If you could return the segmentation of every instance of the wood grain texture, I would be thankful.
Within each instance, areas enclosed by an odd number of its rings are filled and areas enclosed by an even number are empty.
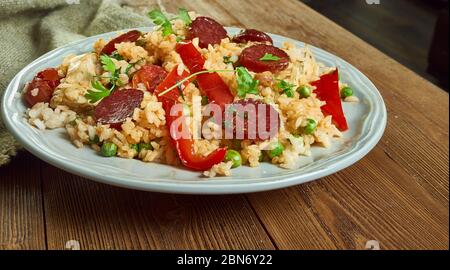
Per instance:
[[[171,1],[160,1],[168,11],[175,12],[179,5],[215,18],[224,24],[258,29],[290,37],[325,49],[339,56],[357,67],[373,81],[383,95],[388,111],[388,125],[383,138],[371,153],[354,165],[340,172],[317,181],[295,187],[255,194],[227,196],[192,196],[149,193],[129,190],[96,183],[67,173],[46,164],[42,166],[41,178],[32,172],[39,169],[39,161],[29,155],[23,154],[10,165],[0,169],[2,179],[0,183],[0,248],[38,248],[63,249],[67,240],[79,240],[82,249],[306,249],[364,249],[367,240],[378,240],[382,249],[448,249],[449,214],[448,209],[448,150],[449,102],[447,93],[443,91],[298,1],[289,0],[271,1],[253,0],[241,1],[235,0],[221,1],[217,0]],[[126,1],[133,8],[142,12],[157,5],[156,0]],[[30,170],[22,171],[24,161],[30,165]]]
[[[301,40],[332,52],[348,61],[362,71],[377,85],[385,100],[389,115],[388,126],[381,142],[370,155],[354,166],[319,182],[279,191],[269,192],[270,196],[250,195],[250,201],[279,248],[358,248],[363,249],[367,240],[374,239],[380,241],[384,248],[398,249],[407,248],[448,248],[448,94],[426,81],[380,52],[299,2],[285,0],[274,6],[268,1],[245,1],[239,10],[231,4],[226,6],[247,27],[255,27]],[[271,8],[271,16],[283,15],[267,20],[259,20]],[[253,15],[248,17],[246,11],[252,7]]]
[[[45,236],[45,230],[44,217],[42,205],[42,199],[40,173],[40,166],[41,162],[30,154],[24,152],[19,155],[8,165],[0,168],[0,249],[46,249]]]
[[[259,222],[245,197],[241,195],[231,196],[196,196],[161,194],[128,190],[97,183],[74,176],[51,166],[46,166],[43,170],[44,201],[46,217],[48,249],[64,249],[66,241],[75,240],[79,241],[82,249],[274,249],[270,239]]]

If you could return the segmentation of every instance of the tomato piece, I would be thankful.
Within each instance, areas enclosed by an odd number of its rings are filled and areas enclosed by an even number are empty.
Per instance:
[[[50,102],[54,89],[52,86],[50,86],[48,81],[37,79],[36,78],[28,84],[26,88],[26,91],[24,97],[29,106],[31,107],[40,102]]]
[[[115,50],[116,50],[115,45],[123,42],[135,42],[140,36],[141,38],[141,32],[136,30],[132,30],[113,39],[107,43],[103,49],[102,48],[101,54],[111,55]]]
[[[326,115],[331,115],[333,122],[339,130],[344,131],[348,129],[348,125],[343,111],[342,106],[339,90],[339,76],[337,69],[329,74],[321,75],[320,80],[310,83],[317,88],[314,91],[319,99],[327,103],[321,107],[322,112]]]
[[[167,74],[167,73],[162,67],[155,65],[144,65],[141,69],[136,72],[133,76],[132,82],[133,88],[137,88],[139,83],[143,83],[148,91],[152,93],[153,93],[158,85],[166,78]]]

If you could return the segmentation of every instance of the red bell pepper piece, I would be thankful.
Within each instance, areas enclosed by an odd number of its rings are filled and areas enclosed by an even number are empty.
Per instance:
[[[342,107],[340,95],[339,84],[339,80],[338,69],[328,74],[322,75],[320,80],[310,83],[317,88],[314,91],[319,99],[327,103],[321,107],[322,112],[326,115],[331,115],[333,122],[339,130],[344,131],[348,129],[347,123]]]
[[[179,87],[177,87],[168,92],[161,96],[158,96],[159,94],[166,90],[190,75],[189,72],[185,71],[180,75],[179,75],[177,70],[179,66],[175,66],[173,69],[157,87],[154,93],[157,95],[159,100],[162,102],[169,99],[175,101],[173,102],[177,102],[180,95],[180,92]],[[189,81],[187,81],[183,83],[181,88],[184,89],[189,83]]]
[[[200,89],[208,98],[208,100],[212,103],[218,104],[223,110],[226,104],[230,104],[234,101],[234,97],[231,93],[229,88],[222,79],[215,71],[211,73],[206,73],[197,75],[196,79]],[[192,42],[187,42],[185,43],[179,43],[176,49],[184,63],[192,73],[198,72],[204,70],[204,65],[205,61],[203,57],[200,52],[196,49]]]
[[[194,141],[192,137],[186,138],[174,139],[171,135],[171,140],[175,147],[182,163],[187,167],[196,170],[202,171],[210,169],[214,165],[222,162],[225,157],[227,149],[225,148],[218,148],[207,156],[198,155],[194,151]],[[166,124],[170,131],[172,124],[179,116],[171,116],[170,113],[171,108],[176,104],[179,96],[179,89],[174,89],[162,96],[158,97],[159,101],[163,103],[163,106],[166,113]],[[156,88],[155,93],[157,94],[162,92],[175,84],[179,81],[190,75],[185,70],[181,76],[177,74],[177,67],[175,67],[168,75],[162,83]],[[190,82],[184,82],[185,86]],[[179,130],[176,128],[172,128],[172,130]]]

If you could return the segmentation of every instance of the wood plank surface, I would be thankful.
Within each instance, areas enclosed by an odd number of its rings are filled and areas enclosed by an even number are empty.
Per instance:
[[[11,163],[6,166],[0,167],[0,249],[46,249],[44,216],[42,204],[42,198],[40,172],[41,161],[28,153],[22,151]]]
[[[74,240],[78,241],[81,249],[275,249],[269,237],[264,230],[246,199],[244,195],[224,196],[196,196],[163,194],[135,191],[97,183],[71,175],[49,165],[43,169],[43,190],[46,219],[48,249],[64,249],[67,241]]]
[[[349,249],[364,249],[368,240],[377,240],[381,249],[448,249],[448,232],[449,226],[448,197],[449,105],[448,94],[298,1],[292,0],[253,0],[243,1],[235,0],[221,1],[217,0],[171,1],[158,1],[169,11],[173,12],[181,6],[215,18],[223,24],[251,28],[282,35],[317,46],[337,55],[355,66],[370,78],[381,92],[388,110],[388,124],[383,138],[373,151],[356,164],[340,172],[311,183],[280,190],[244,195],[222,196],[194,196],[151,193],[123,189],[97,183],[69,174],[42,162],[42,169],[37,159],[23,152],[9,165],[0,169],[0,248],[37,248],[64,249],[67,241],[78,240],[82,249]],[[134,9],[142,12],[158,5],[156,0],[125,1]],[[23,170],[23,163],[30,164],[27,170]]]

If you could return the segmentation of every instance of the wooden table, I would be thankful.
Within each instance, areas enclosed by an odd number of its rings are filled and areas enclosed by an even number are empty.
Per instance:
[[[299,2],[294,0],[264,1],[259,0],[185,1],[164,1],[168,11],[175,11],[179,5],[216,18],[223,24],[258,29],[298,39],[330,51],[348,61],[367,75],[381,91],[387,106],[389,119],[385,134],[376,148],[354,166],[315,182],[275,191],[243,195],[221,196],[197,196],[158,194],[123,189],[97,183],[69,174],[41,161],[24,151],[7,166],[0,168],[0,249],[64,249],[67,241],[78,240],[82,249],[364,249],[368,240],[378,240],[381,249],[448,249],[449,215],[448,201],[449,99],[446,93],[345,30]]]

